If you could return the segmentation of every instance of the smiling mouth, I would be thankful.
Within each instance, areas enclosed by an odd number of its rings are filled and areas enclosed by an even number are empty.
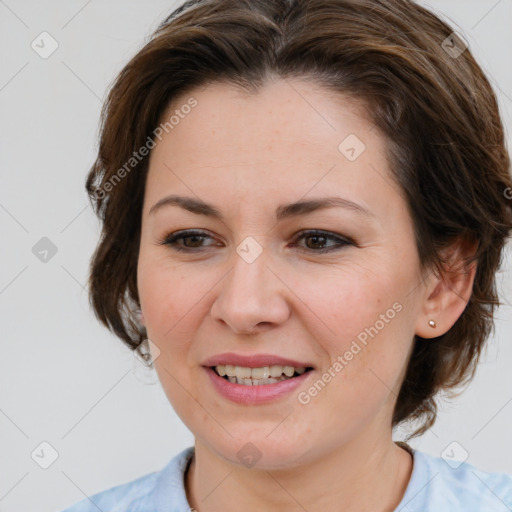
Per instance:
[[[210,367],[216,374],[232,383],[250,386],[272,384],[297,377],[313,369],[310,367],[298,367],[275,365],[256,368],[244,367],[229,365],[219,365]]]

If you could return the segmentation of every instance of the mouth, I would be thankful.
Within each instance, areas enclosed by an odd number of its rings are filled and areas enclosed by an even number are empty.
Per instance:
[[[216,374],[231,383],[249,386],[257,386],[273,384],[286,380],[294,379],[312,370],[312,367],[299,367],[275,365],[252,368],[232,365],[224,365],[220,364],[215,366],[210,367]]]

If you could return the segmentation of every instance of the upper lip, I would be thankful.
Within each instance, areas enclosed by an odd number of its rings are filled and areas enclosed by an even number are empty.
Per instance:
[[[254,368],[276,365],[287,366],[291,366],[297,368],[303,367],[307,368],[313,366],[307,362],[302,362],[295,360],[281,357],[281,356],[270,354],[262,354],[244,355],[233,353],[222,353],[209,358],[202,362],[202,365],[209,367],[220,365],[229,365]]]

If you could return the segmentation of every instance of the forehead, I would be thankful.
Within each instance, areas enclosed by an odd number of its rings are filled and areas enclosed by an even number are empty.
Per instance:
[[[267,82],[257,93],[249,93],[230,83],[212,83],[175,98],[162,117],[162,123],[174,116],[173,128],[162,135],[151,154],[147,191],[152,200],[158,200],[163,191],[192,193],[202,198],[224,197],[232,201],[238,198],[257,200],[264,204],[278,198],[284,201],[297,200],[306,194],[316,197],[338,193],[367,205],[370,209],[382,207],[382,214],[388,214],[389,199],[399,200],[400,191],[392,183],[388,168],[385,141],[375,126],[370,123],[362,102],[341,94],[337,94],[309,81],[281,79]],[[183,108],[192,98],[196,103],[193,109]]]
[[[232,83],[226,82],[214,82],[179,96],[168,107],[163,117],[164,121],[182,109],[193,96],[198,105],[180,120],[181,127],[175,126],[172,131],[177,138],[196,119],[203,125],[196,133],[197,139],[208,145],[209,149],[214,149],[217,141],[228,135],[234,143],[246,143],[248,150],[256,144],[266,143],[280,136],[312,144],[325,143],[334,143],[336,149],[336,142],[343,133],[350,130],[356,131],[361,138],[366,138],[366,132],[372,132],[376,128],[370,123],[362,100],[329,90],[310,80],[296,78],[292,79],[275,78],[268,81],[256,91],[250,92]],[[190,131],[186,131],[188,142],[195,142]],[[208,139],[201,138],[208,134]]]

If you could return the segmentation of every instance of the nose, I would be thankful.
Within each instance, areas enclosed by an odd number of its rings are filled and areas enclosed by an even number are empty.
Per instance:
[[[280,279],[279,272],[269,264],[268,251],[264,250],[255,260],[249,263],[242,258],[238,253],[234,251],[232,269],[219,284],[218,295],[212,305],[211,314],[214,320],[219,321],[227,325],[237,334],[250,334],[279,325],[286,321],[290,315],[290,308],[287,298],[289,291],[282,279]]]

